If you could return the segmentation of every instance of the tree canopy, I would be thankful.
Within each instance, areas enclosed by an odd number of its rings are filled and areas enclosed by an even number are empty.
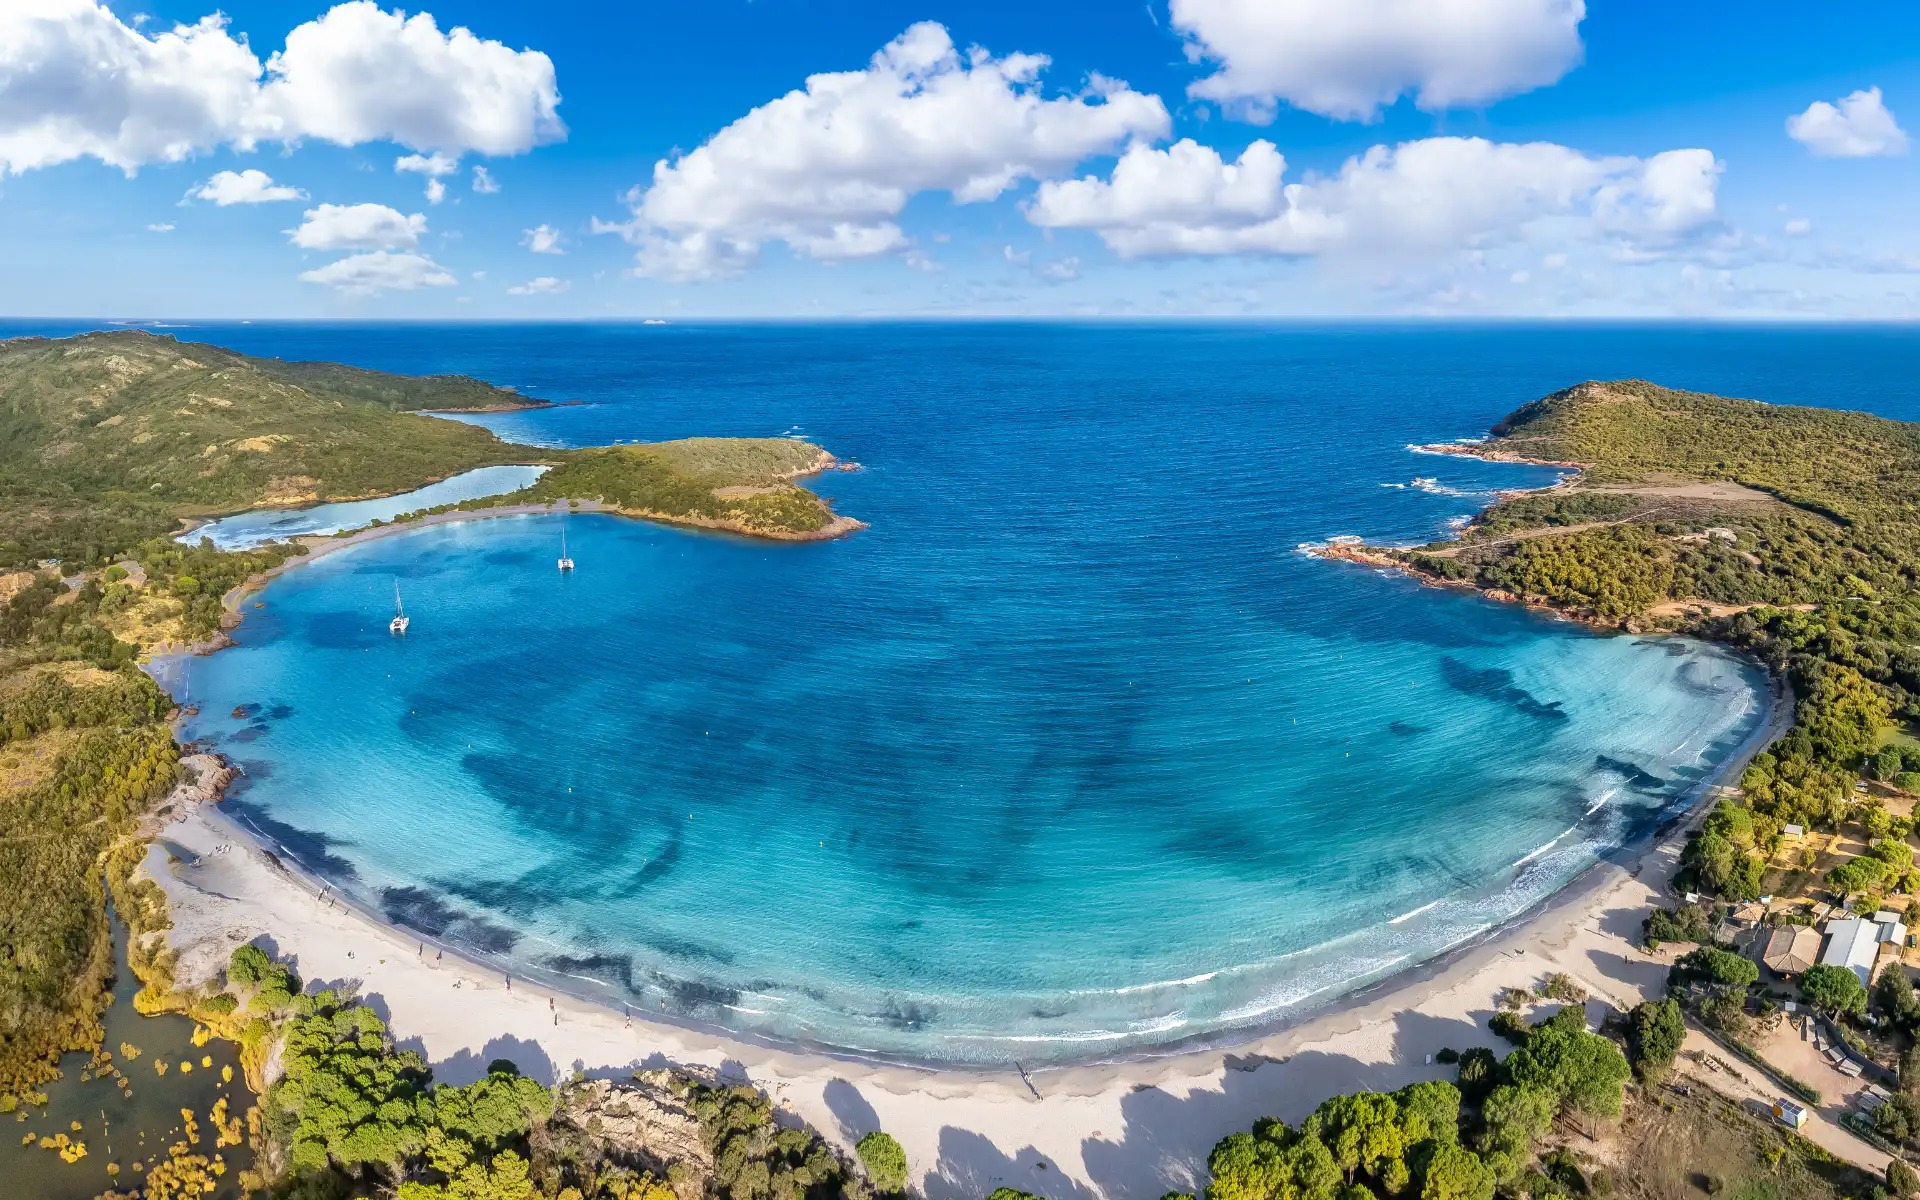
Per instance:
[[[1819,1008],[1835,1014],[1850,1014],[1864,1012],[1868,997],[1866,989],[1851,968],[1820,963],[1808,969],[1800,979],[1800,988],[1807,1000]]]

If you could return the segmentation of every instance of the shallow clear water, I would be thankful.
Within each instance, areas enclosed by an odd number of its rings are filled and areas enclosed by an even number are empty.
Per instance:
[[[463,501],[510,493],[531,485],[547,467],[509,465],[478,468],[409,492],[369,500],[336,502],[297,509],[260,509],[220,518],[179,535],[178,541],[196,545],[205,538],[222,550],[250,549],[267,542],[311,535],[329,535],[370,525],[374,520],[389,521],[399,515]]]
[[[598,517],[569,518],[575,574],[554,571],[562,517],[502,518],[410,531],[324,557],[273,582],[227,652],[191,664],[192,732],[247,765],[239,810],[305,862],[396,920],[634,1006],[784,1040],[941,1061],[1072,1062],[1264,1027],[1433,954],[1543,898],[1603,852],[1650,827],[1756,726],[1764,682],[1752,668],[1696,643],[1592,635],[1521,611],[1298,553],[1298,545],[1339,534],[1423,540],[1489,500],[1491,488],[1547,483],[1553,472],[1408,453],[1406,443],[1475,435],[1517,404],[1578,378],[1643,374],[1681,385],[1890,411],[1912,406],[1911,339],[1834,329],[1783,356],[1788,337],[1757,331],[1026,327],[370,329],[248,327],[203,334],[244,349],[419,371],[459,370],[586,405],[487,418],[508,436],[558,445],[715,434],[801,433],[869,469],[817,483],[872,528],[837,543],[779,547]],[[403,640],[384,629],[396,577],[414,624]]]

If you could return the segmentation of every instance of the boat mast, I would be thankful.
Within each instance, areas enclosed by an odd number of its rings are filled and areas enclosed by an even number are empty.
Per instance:
[[[401,600],[397,577],[394,583],[396,614],[389,624],[390,631],[396,635],[404,635],[409,626],[411,620],[405,615]]]

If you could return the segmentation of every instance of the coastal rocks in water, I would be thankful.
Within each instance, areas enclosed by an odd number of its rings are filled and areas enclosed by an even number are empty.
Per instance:
[[[169,794],[159,810],[162,814],[170,812],[181,815],[200,805],[218,802],[229,785],[241,774],[220,755],[202,753],[185,756],[178,761],[186,776]]]
[[[689,1081],[680,1081],[672,1070],[638,1072],[631,1083],[592,1079],[566,1086],[560,1093],[547,1131],[555,1140],[578,1145],[596,1145],[602,1155],[625,1167],[649,1171],[659,1178],[674,1177],[677,1192],[683,1178],[694,1185],[681,1193],[681,1200],[697,1200],[704,1190],[701,1185],[713,1173],[714,1161],[697,1117],[686,1097]]]
[[[187,656],[204,657],[236,644],[234,640],[223,631],[198,641],[187,643],[160,641],[146,646],[143,651],[149,660],[175,656]]]

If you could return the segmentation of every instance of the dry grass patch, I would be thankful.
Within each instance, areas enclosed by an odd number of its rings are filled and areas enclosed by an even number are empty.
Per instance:
[[[1834,1200],[1867,1193],[1874,1181],[1853,1166],[1835,1161],[1819,1148],[1715,1094],[1696,1086],[1691,1097],[1663,1090],[1654,1098],[1635,1097],[1629,1107],[1610,1156],[1617,1164],[1615,1195],[1632,1200],[1699,1200],[1710,1195],[1720,1200]]]
[[[9,798],[49,778],[60,755],[82,736],[78,729],[47,732],[22,741],[9,742],[0,747],[0,795]]]

